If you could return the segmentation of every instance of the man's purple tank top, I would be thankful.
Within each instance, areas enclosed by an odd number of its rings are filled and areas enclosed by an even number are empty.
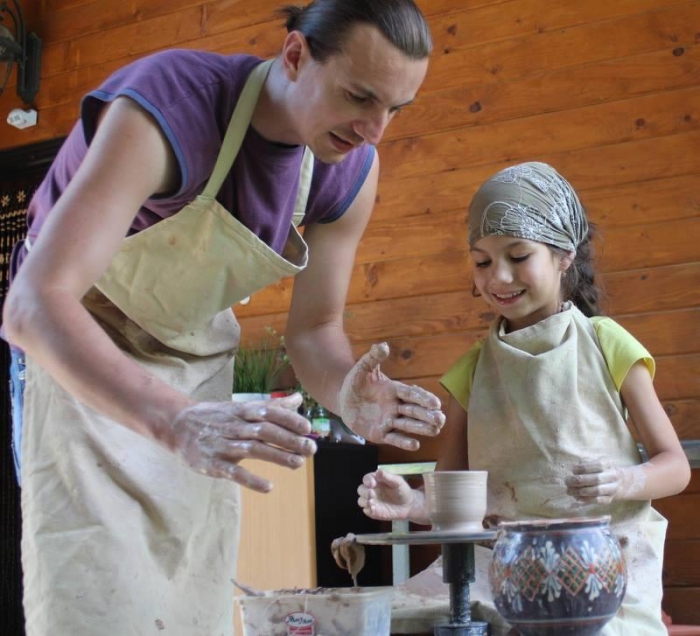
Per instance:
[[[175,152],[181,177],[178,191],[173,196],[155,197],[146,201],[132,223],[130,234],[136,233],[177,212],[201,193],[212,171],[233,111],[248,75],[263,60],[249,55],[225,56],[211,53],[186,50],[169,50],[143,58],[119,70],[104,82],[101,87],[87,95],[81,104],[81,117],[62,146],[46,177],[37,190],[28,208],[29,238],[36,238],[44,221],[79,166],[95,133],[97,118],[102,105],[120,96],[127,96],[136,101],[155,118]],[[292,219],[298,184],[303,147],[269,143],[250,126],[236,160],[217,197],[224,207],[274,250],[280,253],[284,246]],[[375,148],[365,145],[351,152],[341,163],[330,165],[315,161],[312,183],[303,224],[333,222],[347,210],[363,184],[373,161]],[[13,260],[16,269],[25,254],[20,253]]]

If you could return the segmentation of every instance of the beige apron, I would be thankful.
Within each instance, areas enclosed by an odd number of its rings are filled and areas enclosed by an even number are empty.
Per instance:
[[[27,636],[62,636],[167,634],[171,636],[227,636],[233,632],[233,586],[239,530],[240,496],[237,484],[198,475],[160,446],[79,403],[28,357],[25,394],[22,469],[23,556]],[[293,275],[306,266],[307,247],[293,225],[282,257],[265,245],[214,199],[236,156],[270,65],[269,61],[254,69],[237,104],[213,173],[202,195],[175,215],[127,239],[104,276],[82,301],[121,349],[158,378],[198,400],[230,400],[233,361],[240,331],[230,305],[284,276]],[[305,151],[295,213],[297,222],[303,215],[310,186],[313,156]]]
[[[624,602],[618,614],[603,630],[604,636],[649,636],[667,634],[661,620],[661,569],[666,522],[647,502],[615,502],[610,506],[579,505],[567,494],[563,479],[583,457],[612,457],[620,466],[632,466],[641,462],[636,444],[627,427],[619,394],[609,373],[592,324],[578,309],[570,305],[566,310],[528,328],[507,334],[503,332],[502,323],[494,325],[481,351],[470,398],[468,440],[470,468],[489,470],[488,489],[488,514],[514,520],[543,517],[550,518],[612,514],[612,530],[621,540],[630,576]],[[483,604],[478,612],[487,620],[502,621],[487,609],[493,605],[488,595],[474,598]],[[490,559],[490,551],[479,550],[476,559],[483,561]],[[486,562],[478,564],[479,572],[486,572]]]

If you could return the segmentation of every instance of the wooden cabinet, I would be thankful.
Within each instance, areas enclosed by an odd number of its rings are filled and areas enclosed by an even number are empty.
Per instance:
[[[274,485],[273,491],[265,494],[242,488],[242,521],[236,580],[240,582],[259,589],[270,589],[286,587],[312,587],[316,585],[313,468],[313,461],[307,461],[299,470],[291,470],[268,462],[251,461],[243,463],[247,469],[272,481]]]

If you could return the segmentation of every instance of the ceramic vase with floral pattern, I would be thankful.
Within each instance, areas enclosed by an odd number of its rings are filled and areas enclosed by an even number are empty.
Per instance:
[[[584,519],[548,519],[518,522],[506,522],[500,524],[490,566],[489,581],[496,608],[503,618],[525,636],[596,635],[616,613],[621,604],[626,590],[627,574],[619,543],[609,528],[610,516]]]

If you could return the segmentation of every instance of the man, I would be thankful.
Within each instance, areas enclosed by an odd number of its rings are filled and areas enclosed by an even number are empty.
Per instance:
[[[279,56],[267,63],[251,56],[222,56],[192,51],[168,51],[139,61],[117,72],[83,101],[80,119],[30,206],[28,239],[16,251],[14,279],[5,307],[4,328],[19,361],[27,353],[23,411],[13,415],[18,432],[23,418],[21,465],[24,533],[25,607],[28,634],[142,634],[155,627],[171,634],[230,634],[232,586],[238,536],[239,484],[264,492],[272,486],[239,464],[250,457],[297,468],[315,449],[307,421],[296,413],[299,396],[266,403],[231,403],[232,363],[240,332],[229,306],[282,277],[297,274],[285,337],[294,370],[312,395],[370,441],[417,449],[415,434],[437,435],[444,421],[437,398],[423,390],[388,380],[378,369],[389,350],[378,344],[356,364],[343,330],[342,315],[356,248],[371,213],[379,169],[374,147],[397,110],[411,102],[424,78],[431,44],[427,24],[411,0],[317,0],[304,8],[285,8],[288,33]],[[306,225],[303,240],[292,221]]]

